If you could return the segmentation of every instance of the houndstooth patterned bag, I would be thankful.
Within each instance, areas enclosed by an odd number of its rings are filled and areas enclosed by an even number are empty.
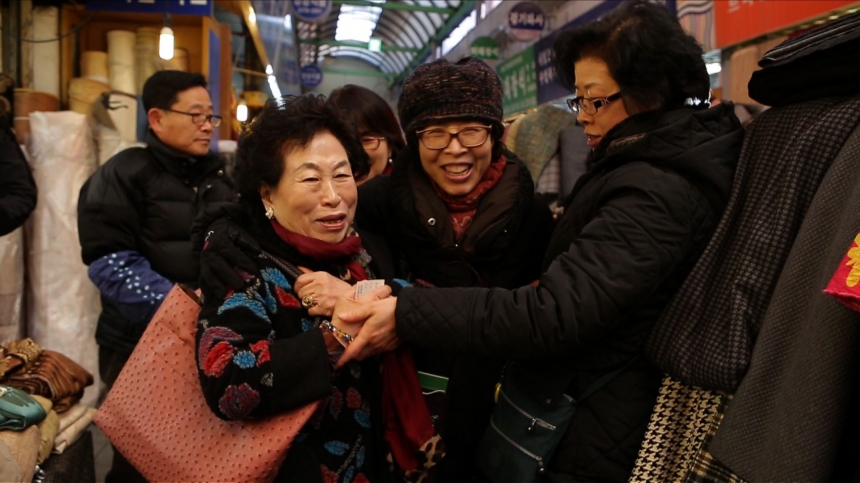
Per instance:
[[[729,394],[689,386],[667,375],[663,380],[645,437],[639,452],[629,483],[673,482],[678,483],[744,483],[744,481],[711,456],[707,448],[722,419],[724,408],[731,398]]]

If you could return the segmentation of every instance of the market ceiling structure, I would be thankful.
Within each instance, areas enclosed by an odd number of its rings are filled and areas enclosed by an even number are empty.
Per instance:
[[[391,78],[393,83],[398,83],[431,54],[433,48],[438,45],[474,10],[476,1],[472,0],[333,0],[332,12],[323,20],[314,24],[293,19],[300,45],[300,65],[315,64],[327,56],[358,58],[375,66],[381,71],[380,75]],[[371,51],[368,47],[369,38],[379,39],[383,42],[379,51]]]

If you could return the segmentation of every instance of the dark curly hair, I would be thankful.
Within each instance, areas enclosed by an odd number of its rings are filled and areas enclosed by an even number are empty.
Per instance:
[[[375,134],[383,136],[391,148],[394,156],[405,147],[405,141],[398,121],[392,109],[384,99],[374,92],[366,88],[356,85],[348,84],[332,91],[327,100],[338,108],[344,120],[359,128],[363,128],[369,134]],[[363,131],[358,135],[366,135]]]
[[[703,50],[694,38],[684,32],[676,17],[664,6],[639,0],[624,3],[601,18],[561,33],[553,45],[554,63],[561,84],[573,91],[575,84],[574,64],[581,59],[593,57],[605,62],[612,77],[619,85],[624,103],[629,113],[638,113],[656,108],[666,110],[683,106],[687,98],[697,98],[704,102],[709,96],[710,82],[703,58]]]
[[[242,200],[253,212],[263,213],[263,206],[259,191],[262,185],[275,186],[279,183],[284,171],[284,156],[296,149],[306,147],[317,133],[329,132],[343,145],[355,177],[363,176],[369,169],[369,161],[358,139],[355,128],[342,121],[337,110],[320,95],[307,94],[300,96],[286,96],[268,101],[262,110],[242,132],[239,138],[234,173],[238,190]]]

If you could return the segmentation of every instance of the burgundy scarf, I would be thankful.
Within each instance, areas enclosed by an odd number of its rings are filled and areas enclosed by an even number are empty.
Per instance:
[[[397,464],[403,471],[417,471],[422,464],[418,456],[420,449],[435,433],[419,382],[410,349],[403,347],[382,356],[382,416],[386,441]],[[330,261],[348,257],[346,265],[354,281],[367,280],[367,273],[355,258],[362,249],[360,238],[357,234],[349,235],[339,243],[335,244],[291,232],[272,219],[271,224],[279,238],[296,249],[302,254],[317,260]]]
[[[452,196],[445,192],[434,182],[433,185],[437,194],[447,206],[456,242],[459,241],[462,235],[474,219],[478,204],[484,195],[497,184],[503,175],[507,159],[502,154],[496,161],[491,163],[479,182],[470,193],[462,196]]]
[[[279,238],[296,249],[302,254],[316,260],[331,261],[343,258],[349,258],[345,265],[353,279],[357,281],[368,279],[366,272],[356,259],[363,249],[360,238],[356,233],[346,237],[340,242],[335,244],[303,235],[287,230],[275,220],[271,220],[271,224]]]

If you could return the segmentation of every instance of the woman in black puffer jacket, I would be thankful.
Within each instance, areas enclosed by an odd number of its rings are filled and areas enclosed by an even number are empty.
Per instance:
[[[661,373],[640,355],[655,321],[707,245],[728,199],[744,133],[730,102],[708,109],[709,79],[698,44],[683,31],[674,15],[662,6],[642,1],[622,5],[605,17],[561,34],[555,44],[555,61],[560,78],[577,94],[569,103],[583,125],[592,150],[588,171],[577,184],[549,244],[539,285],[509,290],[486,288],[404,289],[398,297],[352,305],[342,300],[335,309],[336,323],[366,322],[344,356],[362,358],[404,342],[464,354],[502,356],[524,362],[514,365],[529,392],[544,401],[566,394],[577,397],[601,380],[600,389],[581,403],[540,479],[555,482],[624,482],[629,478],[660,385]]]

